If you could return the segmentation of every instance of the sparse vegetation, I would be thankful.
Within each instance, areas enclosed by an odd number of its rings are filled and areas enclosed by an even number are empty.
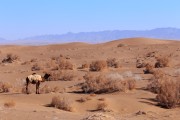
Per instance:
[[[88,93],[94,93],[98,94],[105,93],[109,93],[118,91],[122,91],[131,90],[135,88],[135,84],[136,84],[135,80],[125,80],[109,78],[105,76],[101,75],[97,76],[94,76],[90,74],[86,74],[84,77],[85,81],[82,86],[82,88],[83,92]]]
[[[31,69],[33,71],[37,71],[42,70],[42,69],[41,65],[40,67],[37,63],[33,65]]]
[[[142,68],[146,67],[147,64],[142,60],[141,59],[137,59],[136,64],[136,68]]]
[[[56,97],[53,97],[50,105],[53,107],[63,110],[73,112],[72,102],[69,101],[69,99],[62,97],[58,96],[54,96]]]
[[[10,83],[0,82],[0,92],[10,92],[10,90],[12,87],[12,85]]]
[[[73,70],[74,66],[73,65],[70,61],[64,59],[60,59],[59,62],[59,68],[62,70]]]
[[[167,75],[166,77],[165,75],[162,71],[158,70],[153,73],[153,77],[151,78],[150,82],[147,86],[147,89],[152,92],[157,93],[159,93],[160,89],[160,87],[164,79],[167,79]]]
[[[176,107],[179,103],[180,105],[180,87],[178,82],[174,80],[170,79],[164,79],[162,83],[160,85],[158,94],[156,98],[157,98],[158,104],[159,105],[166,108],[170,108],[168,109]]]
[[[106,111],[108,107],[108,106],[107,102],[99,102],[97,105],[97,110],[102,111]]]
[[[82,64],[81,69],[84,69],[89,68],[89,64],[85,63],[86,64]]]
[[[12,53],[10,53],[5,56],[7,57],[3,59],[2,62],[3,63],[12,63],[20,60],[19,56],[11,54]]]
[[[144,72],[144,74],[153,74],[154,72],[153,66],[150,64],[146,64]]]
[[[90,71],[101,71],[106,69],[107,67],[107,62],[103,60],[99,60],[97,61],[93,61],[90,65]]]
[[[120,66],[120,65],[116,58],[108,58],[106,62],[107,62],[107,66],[110,67],[119,68]]]
[[[76,74],[75,76],[74,72],[70,71],[58,71],[56,72],[51,72],[50,81],[59,81],[57,80],[64,81],[71,81],[75,79],[76,78]]]
[[[157,57],[156,59],[155,68],[159,68],[168,67],[169,65],[169,60],[168,56],[166,57]]]

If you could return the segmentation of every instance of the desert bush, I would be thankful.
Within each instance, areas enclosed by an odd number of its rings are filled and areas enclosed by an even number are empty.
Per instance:
[[[42,70],[42,69],[41,65],[40,67],[37,63],[33,65],[31,69],[33,71],[37,71]]]
[[[76,101],[79,101],[77,102],[83,103],[89,101],[87,100],[91,100],[91,98],[89,97],[82,97]]]
[[[157,57],[156,59],[155,68],[159,68],[168,67],[169,65],[169,58],[167,57]]]
[[[9,108],[11,108],[15,106],[17,104],[12,100],[10,101],[8,101],[4,103],[4,107]]]
[[[72,112],[73,110],[72,104],[71,103],[68,99],[63,97],[63,98],[59,96],[54,96],[52,99],[51,104],[49,104],[53,107],[63,110]]]
[[[141,59],[137,59],[136,64],[136,68],[142,68],[146,67],[146,63],[142,60]]]
[[[128,45],[124,44],[121,43],[116,46],[118,47],[123,47]]]
[[[178,82],[177,84],[177,81],[170,79],[165,79],[160,85],[159,91],[157,96],[156,97],[158,102],[158,106],[159,105],[166,108],[173,108],[177,106],[180,102],[180,87]]]
[[[107,62],[107,66],[110,67],[119,68],[120,66],[120,65],[116,58],[109,58],[105,61]]]
[[[101,71],[107,68],[107,62],[103,60],[99,60],[97,61],[93,61],[90,65],[90,71]]]
[[[119,91],[119,88],[117,82],[119,81],[115,81],[111,80],[105,78],[107,77],[100,75],[101,76],[97,76],[95,77],[89,74],[86,74],[84,77],[85,81],[82,86],[82,90],[86,93],[96,93],[100,94],[101,93],[105,93]]]
[[[108,107],[108,106],[107,102],[99,102],[97,105],[97,110],[102,111],[106,111]]]
[[[148,52],[146,55],[146,57],[155,57],[157,52],[155,51],[151,52]]]
[[[62,70],[73,70],[74,66],[73,65],[70,61],[64,59],[60,59],[59,62],[59,68]]]
[[[42,93],[49,93],[53,92],[53,90],[50,86],[46,85],[44,86],[40,89],[41,94]]]
[[[155,93],[159,93],[160,89],[160,87],[164,79],[167,79],[167,77],[162,71],[158,70],[154,72],[153,75],[153,76],[150,80],[148,86],[147,84],[147,89],[152,92]]]
[[[154,72],[153,66],[149,64],[146,64],[144,72],[144,74],[153,74]]]
[[[132,90],[136,88],[136,81],[132,79],[126,80],[127,82],[127,88],[128,90]]]
[[[10,92],[10,90],[12,87],[13,86],[9,83],[0,82],[0,92]]]
[[[84,69],[89,68],[89,64],[85,63],[86,64],[82,64],[81,69]]]
[[[56,72],[51,72],[50,81],[56,81],[60,80],[61,81],[71,81],[75,79],[76,78],[76,74],[75,76],[74,72],[68,71],[58,71]]]
[[[16,61],[20,60],[19,56],[11,54],[12,53],[10,53],[5,56],[7,57],[3,59],[2,62],[3,63],[12,63]]]

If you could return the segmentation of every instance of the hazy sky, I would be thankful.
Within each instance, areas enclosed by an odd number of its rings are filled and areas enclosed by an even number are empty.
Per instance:
[[[60,34],[70,32],[85,32],[92,31],[115,30],[143,30],[162,27],[173,27],[180,28],[180,0],[0,0],[0,37],[11,39],[15,39],[27,37],[36,35],[53,34]]]

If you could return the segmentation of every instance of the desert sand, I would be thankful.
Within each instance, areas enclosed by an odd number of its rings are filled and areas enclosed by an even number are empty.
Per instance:
[[[0,81],[9,83],[14,87],[8,92],[4,92],[0,93],[0,119],[3,120],[81,120],[90,115],[99,113],[106,114],[117,120],[179,120],[180,116],[180,108],[167,109],[157,106],[156,94],[145,89],[148,83],[148,80],[153,76],[150,74],[144,74],[143,72],[144,68],[136,68],[136,62],[137,58],[143,58],[148,52],[155,52],[158,54],[166,56],[171,54],[170,62],[170,66],[165,68],[159,68],[163,71],[179,79],[178,70],[180,70],[180,42],[171,40],[163,40],[144,38],[131,38],[127,39],[117,40],[105,43],[98,44],[76,43],[58,44],[54,45],[34,46],[1,45],[0,49],[0,62],[10,53],[19,57],[19,60],[12,63],[0,63]],[[92,95],[93,94],[78,93],[79,88],[75,85],[84,81],[83,76],[89,72],[89,68],[79,69],[82,65],[86,63],[90,64],[92,61],[99,60],[105,60],[108,58],[116,58],[122,67],[116,68],[107,68],[106,70],[99,72],[91,72],[95,75],[100,74],[116,74],[134,77],[136,80],[136,88],[130,91],[98,94]],[[59,54],[63,56],[74,64],[74,70],[68,70],[67,74],[73,72],[76,76],[70,81],[64,81],[60,80],[56,81],[48,81],[41,83],[40,88],[46,85],[52,88],[57,86],[59,88],[59,92],[55,92],[36,94],[34,91],[30,94],[26,94],[21,92],[27,76],[35,72],[39,74],[43,75],[45,71],[52,71],[49,69],[53,64],[51,60],[53,56],[58,58]],[[71,112],[62,110],[52,107],[48,107],[51,101],[54,96],[59,96],[68,98],[73,104],[73,111]],[[107,112],[97,111],[96,108],[100,98],[104,98],[108,104],[110,111]],[[36,63],[42,67],[42,69],[38,71],[32,71],[31,68]],[[5,107],[4,104],[8,101],[14,101],[15,105],[12,107]],[[91,99],[83,103],[76,101],[83,97],[87,97]],[[153,62],[154,58],[149,58],[147,61]],[[37,59],[32,62],[26,62],[33,59]],[[35,85],[30,86],[35,90]],[[124,45],[120,47],[116,47],[120,44]]]

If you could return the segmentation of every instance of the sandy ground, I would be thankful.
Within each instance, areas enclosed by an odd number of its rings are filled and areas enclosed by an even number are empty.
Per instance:
[[[128,39],[112,41],[107,43],[99,44],[73,43],[57,45],[37,46],[19,46],[9,45],[0,47],[0,60],[2,61],[8,53],[11,53],[19,56],[20,61],[14,63],[0,64],[0,82],[7,82],[13,85],[14,89],[7,93],[0,93],[0,120],[36,120],[34,119],[43,120],[81,120],[89,115],[98,113],[101,111],[96,111],[97,103],[99,102],[98,98],[104,98],[108,104],[109,108],[113,111],[102,113],[112,116],[117,120],[179,120],[180,116],[180,108],[170,109],[165,109],[158,106],[156,100],[155,101],[156,94],[155,94],[143,89],[147,87],[148,81],[152,76],[152,75],[143,74],[143,68],[136,68],[136,58],[143,58],[148,52],[157,52],[158,54],[166,56],[172,54],[170,60],[170,67],[162,68],[162,70],[172,75],[176,75],[177,71],[180,70],[180,42],[141,38],[131,38],[133,39]],[[90,63],[95,60],[105,60],[108,58],[116,58],[120,62],[121,66],[120,68],[109,68],[102,73],[105,74],[111,73],[126,74],[130,74],[139,78],[141,78],[136,80],[137,86],[135,90],[124,92],[120,92],[105,94],[93,95],[72,92],[77,89],[72,86],[82,82],[83,80],[82,76],[90,71],[87,69],[76,69],[85,63]],[[61,54],[70,60],[75,65],[75,69],[70,71],[78,76],[71,81],[48,81],[41,84],[41,88],[46,85],[53,87],[58,86],[61,90],[56,93],[53,92],[45,94],[40,94],[38,95],[34,93],[28,95],[21,92],[25,79],[28,75],[32,74],[31,67],[36,63],[42,66],[45,69],[38,71],[34,71],[37,73],[43,75],[43,71],[47,71],[46,63],[50,62],[52,57],[56,57]],[[56,96],[58,95],[70,99],[73,104],[74,112],[69,112],[46,106],[51,103],[52,97]],[[13,107],[8,108],[4,106],[4,103],[11,100],[12,100],[17,104]],[[82,104],[76,101],[82,97],[90,97],[90,100]],[[38,60],[34,62],[22,65],[23,62],[29,61],[34,58]],[[145,112],[145,114],[137,115],[139,111]],[[152,57],[146,60],[152,62],[153,61]],[[93,74],[101,74],[101,72],[93,72]],[[123,47],[116,47],[120,44],[123,44]],[[31,87],[35,90],[35,86]]]

